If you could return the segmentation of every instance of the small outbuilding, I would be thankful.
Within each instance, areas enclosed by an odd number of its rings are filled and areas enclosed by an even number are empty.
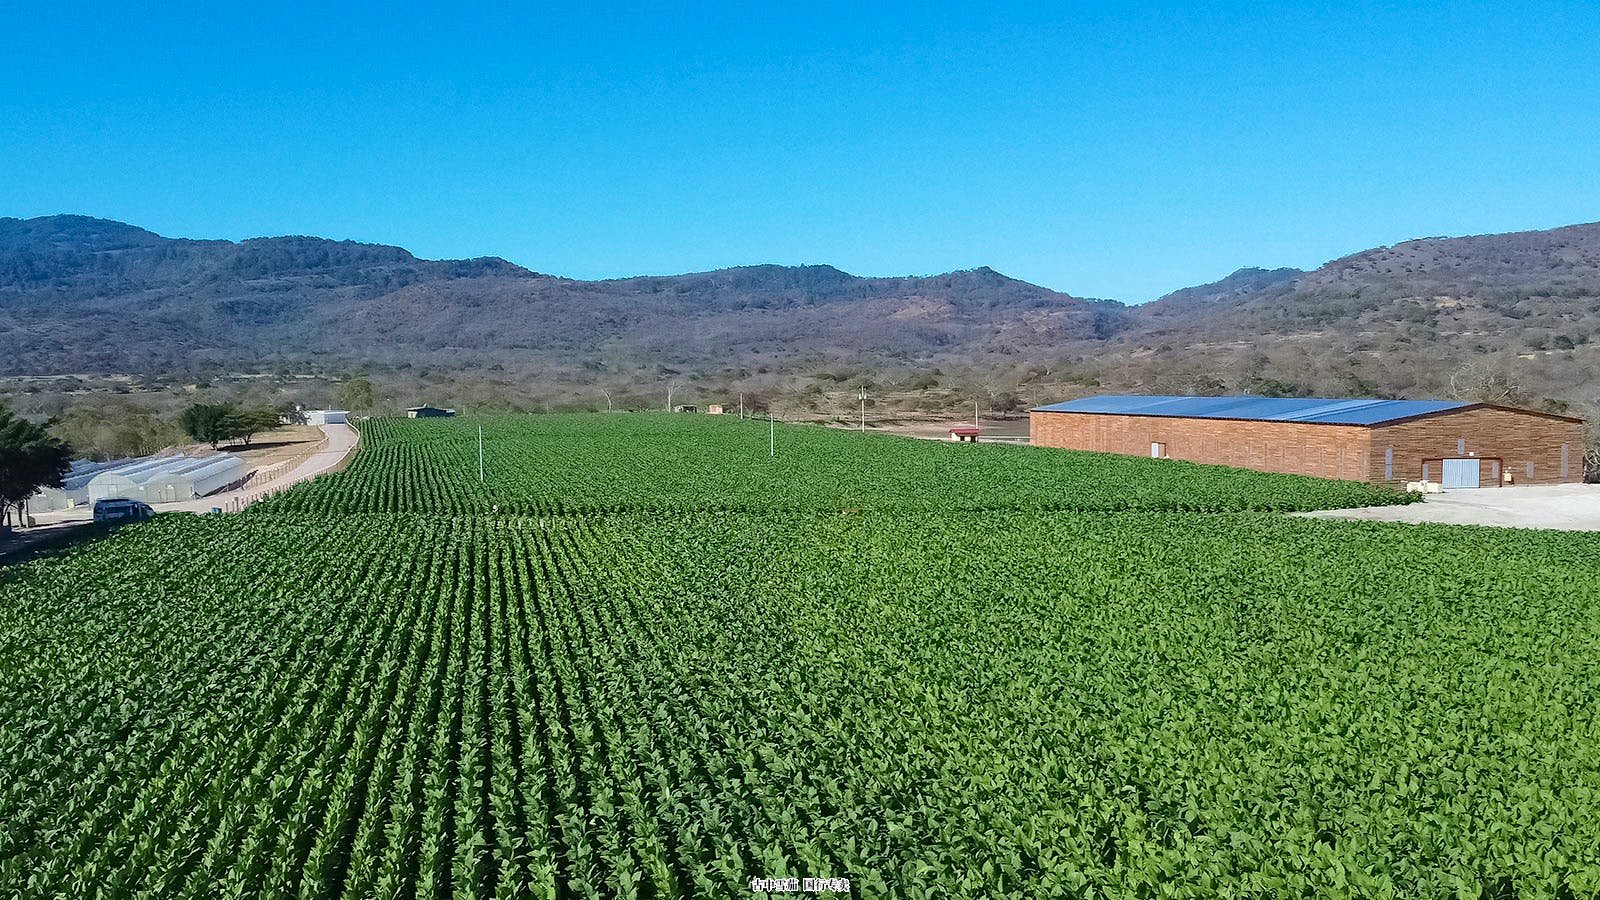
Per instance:
[[[1032,445],[1186,460],[1273,472],[1380,483],[1431,482],[1448,489],[1484,487],[1510,483],[1547,484],[1582,481],[1582,420],[1563,415],[1482,403],[1429,400],[1141,396],[1097,396],[1034,408],[1031,412]]]
[[[328,409],[304,410],[306,425],[319,426],[337,424],[346,424],[348,420],[348,412],[344,410]]]
[[[456,412],[454,408],[442,408],[425,405],[416,407],[407,408],[405,412],[408,418],[417,419],[422,418],[453,417]]]
[[[706,410],[707,414],[716,415],[723,415],[725,411],[723,404],[709,404]]]
[[[949,439],[954,442],[968,442],[977,443],[982,429],[973,425],[959,425],[948,428]]]

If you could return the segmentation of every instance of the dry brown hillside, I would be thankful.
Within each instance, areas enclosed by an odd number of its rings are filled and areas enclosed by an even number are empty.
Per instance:
[[[1077,298],[981,268],[927,277],[863,278],[826,266],[752,266],[702,273],[589,282],[543,275],[498,259],[422,261],[401,248],[299,237],[230,242],[169,239],[129,225],[76,215],[0,221],[0,372],[9,374],[124,373],[185,377],[219,373],[310,371],[334,376],[362,366],[378,381],[427,385],[433,402],[472,402],[475,382],[492,381],[504,403],[594,403],[600,392],[650,394],[675,381],[708,391],[780,393],[814,405],[844,386],[865,382],[940,404],[978,395],[998,409],[1101,390],[1431,396],[1449,393],[1451,373],[1474,361],[1500,369],[1535,401],[1581,410],[1600,405],[1600,225],[1477,237],[1420,239],[1339,258],[1314,271],[1251,269],[1138,306]]]

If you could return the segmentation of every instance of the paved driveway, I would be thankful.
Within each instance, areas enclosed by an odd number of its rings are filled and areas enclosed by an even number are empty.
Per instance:
[[[226,511],[236,511],[256,500],[279,492],[303,481],[308,480],[337,466],[355,449],[359,435],[354,427],[346,424],[320,426],[329,441],[326,446],[312,454],[289,472],[269,482],[252,486],[243,490],[176,503],[152,504],[157,512],[182,511],[204,513],[218,507]]]
[[[1302,514],[1309,517],[1406,522],[1425,522],[1588,531],[1600,531],[1600,484],[1566,484],[1555,485],[1515,486],[1452,491],[1427,496],[1425,502],[1403,506],[1324,511]]]

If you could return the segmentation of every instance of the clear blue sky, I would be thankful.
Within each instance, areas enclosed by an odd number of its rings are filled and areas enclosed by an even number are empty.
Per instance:
[[[1345,253],[1414,236],[1518,230],[1600,219],[1600,4],[1460,3],[1289,10],[1282,5],[1208,4],[1205,12],[1155,5],[929,4],[648,5],[509,11],[506,4],[430,12],[391,4],[332,12],[312,6],[220,4],[11,8],[0,34],[0,216],[75,212],[125,220],[176,237],[308,234],[398,244],[426,257],[499,255],[540,271],[580,277],[679,272],[750,263],[830,263],[860,275],[923,274],[982,265],[1074,294],[1139,301],[1249,265],[1311,267]]]

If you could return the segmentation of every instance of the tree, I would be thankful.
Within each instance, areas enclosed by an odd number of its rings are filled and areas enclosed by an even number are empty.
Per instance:
[[[181,418],[182,427],[194,440],[207,442],[214,449],[223,441],[241,441],[247,447],[255,434],[278,427],[281,421],[281,413],[274,409],[266,407],[241,408],[230,404],[194,404],[184,411]]]
[[[356,376],[345,380],[341,385],[338,394],[338,401],[342,407],[352,412],[364,412],[371,409],[374,403],[374,394],[373,387],[369,379],[364,376]]]
[[[236,420],[237,411],[229,404],[193,404],[181,414],[180,423],[185,432],[195,440],[205,442],[215,449],[220,442],[233,436],[233,430],[238,424]]]
[[[1589,416],[1584,427],[1584,448],[1583,453],[1584,475],[1584,481],[1590,483],[1600,483],[1600,414]],[[1600,409],[1600,404],[1596,404],[1595,409]]]
[[[1530,402],[1531,396],[1525,387],[1502,369],[1488,362],[1474,362],[1463,365],[1450,376],[1451,393],[1454,399],[1470,402],[1515,406],[1526,406]]]
[[[280,425],[280,415],[278,411],[268,408],[250,408],[248,409],[232,409],[227,419],[226,428],[226,439],[240,439],[247,448],[253,436],[259,432],[272,430]]]
[[[1583,457],[1584,467],[1584,481],[1591,484],[1600,483],[1600,428],[1590,426],[1586,433],[1584,453]]]
[[[14,415],[7,407],[0,405],[0,525],[14,509],[19,523],[23,521],[24,507],[27,498],[43,487],[60,487],[71,465],[72,451],[68,444],[51,434],[48,424],[36,424]]]

